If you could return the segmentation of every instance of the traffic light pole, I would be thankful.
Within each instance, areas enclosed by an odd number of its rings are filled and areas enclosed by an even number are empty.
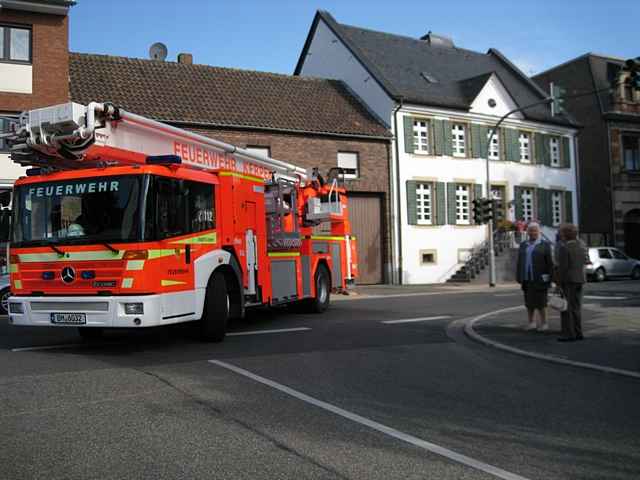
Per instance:
[[[497,123],[490,131],[488,139],[486,155],[486,186],[487,198],[491,199],[490,161],[489,158],[489,154],[491,147],[491,143],[495,134],[503,121],[513,114],[538,105],[547,104],[554,100],[551,96],[541,101],[526,105],[510,111],[501,117]],[[496,287],[495,257],[494,238],[493,232],[494,228],[493,210],[491,217],[487,225],[487,240],[489,248],[489,287]]]

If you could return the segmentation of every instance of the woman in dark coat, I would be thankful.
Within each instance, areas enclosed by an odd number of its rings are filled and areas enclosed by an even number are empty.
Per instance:
[[[553,268],[551,245],[541,238],[540,227],[537,223],[531,222],[527,227],[528,239],[521,243],[519,248],[516,278],[521,285],[528,314],[528,321],[527,330],[533,330],[544,331],[548,330],[546,310],[548,289],[550,285]],[[535,311],[538,311],[538,322],[535,321]]]

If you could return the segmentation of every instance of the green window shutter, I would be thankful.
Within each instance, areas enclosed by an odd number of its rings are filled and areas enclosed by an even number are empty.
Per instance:
[[[452,225],[456,225],[456,184],[452,182],[447,184],[447,223]]]
[[[417,225],[417,197],[416,193],[417,181],[407,181],[406,184],[407,206],[407,221],[409,225]]]
[[[450,121],[445,120],[443,123],[443,127],[444,139],[443,137],[444,145],[444,155],[453,156],[453,148],[452,141],[453,143],[452,132],[452,125]]]
[[[540,164],[544,164],[543,156],[544,148],[544,136],[540,133],[536,132],[534,135],[532,140],[534,144],[534,150],[532,158],[532,163]]]
[[[538,213],[537,216],[541,224],[549,226],[552,224],[551,217],[551,207],[550,203],[551,197],[551,191],[542,188],[538,188],[536,191],[536,201]]]
[[[435,147],[434,152],[435,155],[444,155],[444,120],[432,120],[431,125],[433,126],[434,146]]]
[[[572,191],[565,191],[564,194],[565,195],[564,202],[564,221],[568,223],[573,223],[573,214]]]
[[[437,182],[433,184],[435,189],[436,208],[436,212],[435,225],[442,225],[446,224],[446,210],[445,187],[445,182]]]
[[[561,163],[562,168],[570,168],[571,164],[570,157],[570,144],[569,146],[570,139],[566,137],[562,137]]]
[[[549,135],[544,135],[543,138],[543,146],[542,159],[542,163],[547,166],[550,166],[551,162],[550,147],[550,142],[551,136]]]
[[[488,127],[476,124],[471,124],[471,139],[472,157],[486,159],[487,157],[487,148],[488,140],[487,142]]]
[[[505,156],[507,161],[515,162],[519,162],[519,152],[518,135],[518,131],[510,128],[508,129],[504,129],[505,137]]]
[[[405,153],[414,153],[414,142],[413,123],[414,119],[408,116],[404,116],[404,135]]]
[[[522,188],[518,186],[514,186],[514,194],[515,214],[516,220],[521,220],[523,217],[524,211],[523,213],[522,192]]]
[[[474,194],[471,200],[483,198],[482,197],[483,188],[482,184],[475,184],[474,187]],[[469,212],[472,222],[473,220],[473,204],[471,203],[469,209],[470,207],[470,212]]]

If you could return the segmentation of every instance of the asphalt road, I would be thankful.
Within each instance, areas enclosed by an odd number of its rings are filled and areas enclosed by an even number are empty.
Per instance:
[[[202,344],[187,327],[110,334],[104,343],[84,346],[72,331],[60,329],[18,329],[0,319],[0,478],[13,479],[164,479],[304,479],[309,478],[392,479],[640,479],[640,381],[523,358],[479,345],[464,337],[458,320],[521,303],[516,289],[491,292],[338,300],[325,315],[303,315],[263,310],[232,326],[232,333],[222,344]],[[607,295],[621,291],[637,292],[637,285],[628,281],[589,286],[589,293]],[[275,329],[301,329],[294,331],[244,335],[240,333]],[[381,321],[441,317],[417,322],[385,324]],[[68,345],[64,348],[19,350],[57,345]]]

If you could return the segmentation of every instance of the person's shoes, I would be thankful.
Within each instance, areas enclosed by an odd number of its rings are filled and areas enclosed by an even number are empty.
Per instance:
[[[536,323],[531,323],[525,327],[526,332],[527,331],[531,331],[536,329],[537,328],[535,324]]]
[[[573,342],[577,340],[577,338],[567,337],[561,337],[557,339],[557,341],[562,342]]]
[[[547,323],[544,323],[544,324],[538,327],[537,326],[537,331],[540,332],[545,332],[549,330],[549,327]]]

